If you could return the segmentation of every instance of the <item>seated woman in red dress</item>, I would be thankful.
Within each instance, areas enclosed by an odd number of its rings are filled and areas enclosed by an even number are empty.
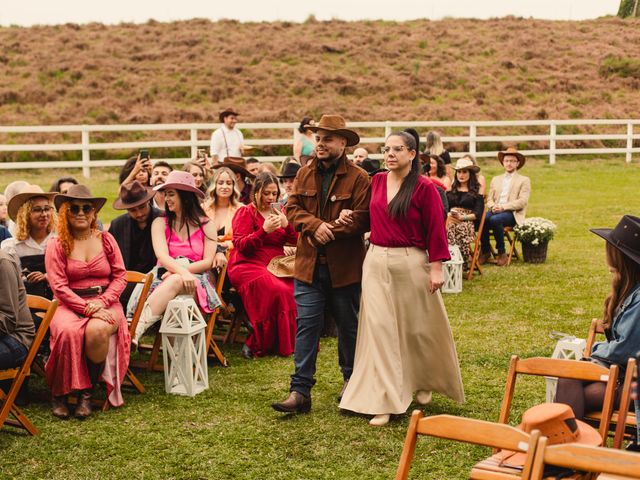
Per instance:
[[[55,298],[60,302],[50,326],[51,354],[45,368],[46,376],[53,395],[53,414],[60,418],[68,418],[67,396],[74,391],[80,393],[75,412],[76,418],[84,418],[90,415],[92,390],[101,373],[107,387],[108,400],[113,407],[124,404],[120,388],[128,367],[130,339],[125,316],[119,298],[126,286],[126,272],[120,251],[111,233],[97,231],[96,221],[97,213],[107,199],[93,197],[86,186],[74,185],[64,194],[57,195],[53,200],[59,215],[58,236],[50,239],[46,248],[45,262],[48,279]]]
[[[293,294],[293,278],[278,278],[266,268],[273,257],[284,255],[284,244],[296,244],[297,234],[281,210],[272,209],[271,205],[281,196],[277,177],[270,172],[261,172],[254,182],[250,205],[239,208],[233,219],[233,249],[228,266],[228,274],[232,284],[238,291],[254,330],[242,351],[245,356],[261,356],[274,352],[283,356],[291,355],[294,351],[296,328],[296,307]]]

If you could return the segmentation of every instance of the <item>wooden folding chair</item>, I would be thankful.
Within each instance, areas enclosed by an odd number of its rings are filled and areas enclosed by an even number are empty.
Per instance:
[[[415,450],[418,435],[423,435],[508,450],[527,453],[527,458],[523,467],[516,477],[510,476],[509,478],[529,479],[532,471],[532,466],[540,439],[540,432],[536,429],[530,434],[508,425],[448,415],[425,417],[422,411],[416,410],[412,414],[396,475],[396,480],[406,480],[408,476]],[[480,471],[472,471],[470,478],[477,479],[498,479],[505,478],[500,471],[482,470]]]
[[[613,442],[613,447],[618,449],[623,448],[625,438],[634,438],[637,434],[637,430],[636,415],[634,411],[628,411],[631,404],[631,387],[633,382],[637,377],[636,360],[629,357],[626,368],[625,375],[620,393],[620,399],[618,411],[613,413],[610,421],[611,427],[615,426]],[[604,329],[598,319],[593,319],[588,333],[584,356],[590,357],[592,349],[598,334],[604,335]],[[589,412],[585,419],[591,423],[599,422],[602,412]]]
[[[477,232],[476,232],[473,249],[472,258],[467,276],[467,280],[472,280],[474,271],[477,270],[480,275],[482,275],[482,268],[478,261],[479,256],[481,252],[480,244],[486,216],[486,205],[485,205]]]
[[[30,374],[30,367],[45,336],[58,305],[58,300],[51,301],[42,297],[31,295],[27,295],[27,302],[30,309],[45,311],[44,316],[38,328],[33,341],[30,347],[26,358],[21,367],[12,369],[0,370],[0,380],[13,380],[10,388],[7,394],[0,389],[0,429],[5,424],[27,430],[32,435],[36,435],[40,432],[29,420],[24,414],[14,403],[26,377]],[[16,420],[7,418],[10,413]]]
[[[611,480],[640,479],[640,454],[600,447],[596,447],[574,443],[562,444],[547,446],[547,439],[543,437],[534,460],[531,479],[540,480],[544,478],[544,465],[550,465],[585,472],[600,473],[597,480]]]

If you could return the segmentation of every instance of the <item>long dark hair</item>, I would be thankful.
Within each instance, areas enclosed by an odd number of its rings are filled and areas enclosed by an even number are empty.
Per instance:
[[[468,189],[469,193],[478,194],[480,185],[477,179],[477,175],[475,171],[469,169],[468,172],[469,172]],[[454,192],[458,192],[458,187],[459,189],[460,183],[457,177],[457,170],[452,184],[451,191]]]
[[[406,217],[409,209],[412,196],[417,182],[420,175],[420,164],[418,150],[418,142],[413,134],[405,131],[391,133],[388,138],[392,136],[397,136],[401,138],[405,146],[409,150],[413,150],[416,152],[411,164],[411,170],[403,180],[398,192],[388,206],[388,214],[395,219]]]
[[[199,200],[195,193],[183,190],[175,189],[180,199],[181,207],[181,221],[178,230],[186,225],[189,242],[191,246],[191,235],[189,227],[190,224],[196,225],[198,229],[203,229],[203,227],[209,220],[202,208]],[[175,213],[170,211],[165,202],[165,213],[170,230],[170,238],[166,241],[169,243],[172,235],[176,228],[176,224],[177,218]]]
[[[611,244],[606,243],[606,251],[607,263],[614,269],[612,280],[612,288],[610,293],[605,300],[604,305],[603,325],[606,329],[610,329],[617,310],[631,291],[640,281],[640,265],[632,260]]]
[[[280,198],[281,191],[278,179],[273,173],[268,171],[264,171],[259,173],[256,177],[253,183],[251,194],[251,201],[259,212],[260,206],[256,197],[267,186],[271,184],[275,184],[277,188],[277,198]]]

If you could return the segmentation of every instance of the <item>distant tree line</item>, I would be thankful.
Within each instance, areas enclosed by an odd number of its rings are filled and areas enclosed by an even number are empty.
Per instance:
[[[618,16],[622,18],[631,17],[636,17],[640,16],[640,0],[621,0],[619,9]]]

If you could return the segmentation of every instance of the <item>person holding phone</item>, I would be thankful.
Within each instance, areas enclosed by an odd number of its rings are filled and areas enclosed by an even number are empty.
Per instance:
[[[284,256],[284,245],[295,245],[298,236],[277,202],[280,195],[280,189],[277,177],[270,172],[262,172],[255,179],[251,196],[251,203],[238,209],[232,221],[233,239],[234,248],[231,253],[228,268],[228,274],[232,284],[238,290],[253,330],[242,350],[245,357],[260,356],[273,353],[283,356],[289,356],[294,352],[296,329],[296,319],[297,311],[293,293],[293,278],[278,278],[266,268],[273,257]]]
[[[139,154],[128,159],[122,168],[119,177],[120,184],[129,184],[135,180],[145,186],[150,186],[150,182],[152,167],[150,156],[148,150],[140,150]]]
[[[601,228],[590,230],[605,240],[606,263],[611,274],[611,290],[604,302],[604,310],[602,322],[607,340],[593,344],[590,360],[608,366],[615,363],[624,369],[629,358],[635,357],[640,350],[640,218],[625,214],[614,229]],[[605,393],[605,386],[603,382],[590,383],[573,380],[559,379],[557,389],[556,402],[569,404],[573,409],[577,419],[583,418],[586,413],[601,409]]]

